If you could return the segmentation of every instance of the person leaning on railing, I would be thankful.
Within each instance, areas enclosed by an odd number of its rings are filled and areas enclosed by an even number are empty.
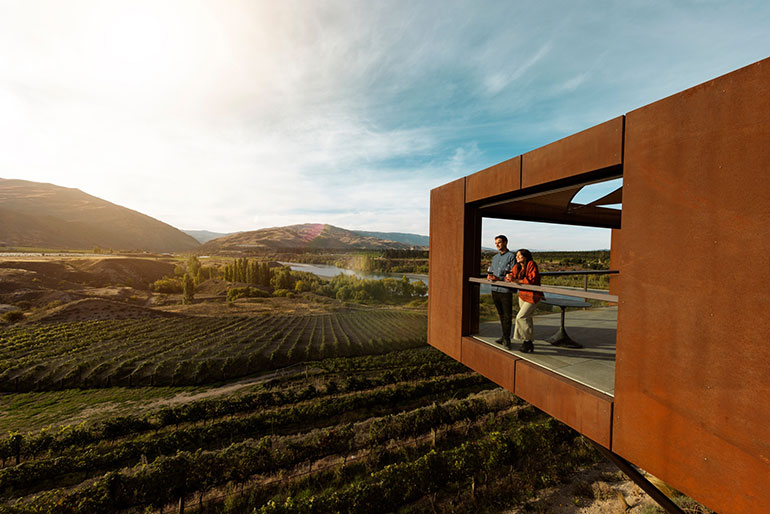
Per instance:
[[[492,298],[500,319],[502,332],[502,336],[494,342],[502,345],[509,350],[511,346],[512,302],[513,291],[507,287],[492,285],[491,290]],[[502,234],[495,237],[495,245],[498,251],[494,255],[490,266],[488,270],[487,279],[493,282],[504,280],[515,264],[514,254],[507,249],[508,238]]]
[[[519,310],[515,320],[514,339],[523,341],[520,348],[521,352],[530,353],[534,351],[533,338],[533,317],[537,303],[545,297],[540,291],[519,290],[518,295]],[[504,278],[509,282],[530,285],[541,285],[540,275],[538,267],[534,260],[530,251],[526,249],[519,249],[516,253],[516,262],[510,274]]]

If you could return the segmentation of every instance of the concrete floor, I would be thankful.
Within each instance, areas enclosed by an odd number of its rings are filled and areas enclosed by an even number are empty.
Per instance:
[[[522,353],[518,351],[519,344],[514,340],[513,350],[506,350],[521,358],[606,394],[614,396],[615,359],[616,346],[617,306],[571,311],[566,312],[565,325],[567,334],[575,341],[583,345],[583,348],[575,349],[553,346],[545,340],[558,331],[560,324],[560,313],[539,315],[534,318],[534,341],[535,349],[534,353]],[[501,335],[500,322],[481,323],[479,334],[475,338],[500,348],[494,341]]]

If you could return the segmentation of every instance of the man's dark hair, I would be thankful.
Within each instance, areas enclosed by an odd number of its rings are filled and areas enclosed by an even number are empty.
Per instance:
[[[502,239],[506,244],[508,241],[508,240],[506,236],[501,234],[502,235],[499,235],[494,238],[495,240],[500,239]]]

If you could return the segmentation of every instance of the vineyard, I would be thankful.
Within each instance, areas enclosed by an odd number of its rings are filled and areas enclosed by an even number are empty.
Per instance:
[[[507,506],[528,501],[538,489],[557,482],[574,469],[596,459],[593,450],[572,431],[521,402],[482,377],[436,351],[424,347],[376,355],[320,360],[310,368],[256,385],[235,395],[191,401],[126,416],[108,417],[97,422],[11,434],[0,440],[0,513],[225,512],[291,513],[366,512],[441,512],[500,511]]]
[[[271,315],[244,317],[194,317],[154,319],[90,321],[15,326],[0,332],[0,391],[13,392],[123,386],[173,386],[206,384],[228,380],[297,363],[339,356],[355,356],[384,353],[424,345],[426,337],[426,317],[424,313],[401,310],[380,309],[300,315]]]

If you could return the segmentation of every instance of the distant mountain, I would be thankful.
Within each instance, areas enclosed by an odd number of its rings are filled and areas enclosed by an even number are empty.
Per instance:
[[[0,179],[0,247],[30,247],[64,249],[91,249],[96,246],[104,249],[125,250],[138,250],[154,252],[182,252],[196,249],[200,244],[194,238],[167,224],[148,216],[90,195],[76,189],[22,180]]]
[[[213,232],[205,230],[188,230],[182,229],[183,232],[191,236],[201,243],[204,243],[214,239],[226,236],[233,234],[231,233],[221,233]]]
[[[238,253],[259,250],[318,249],[341,250],[372,249],[409,249],[411,245],[393,241],[387,241],[326,224],[303,224],[281,227],[275,227],[233,234],[209,241],[201,246],[199,252],[212,253]]]
[[[365,236],[374,237],[379,239],[393,241],[403,243],[415,247],[424,247],[427,249],[429,245],[429,237],[421,235],[407,233],[389,232],[354,231],[356,233]]]

